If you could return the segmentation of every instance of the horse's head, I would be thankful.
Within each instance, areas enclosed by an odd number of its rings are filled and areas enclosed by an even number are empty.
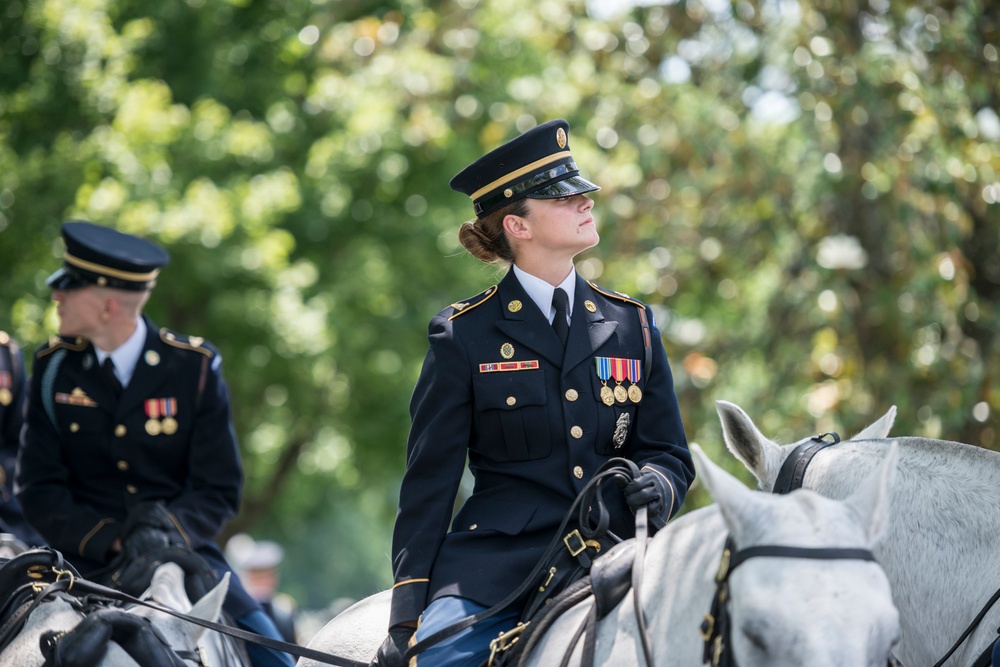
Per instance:
[[[716,404],[722,427],[724,440],[730,452],[745,465],[758,480],[762,490],[772,491],[782,465],[789,453],[808,438],[790,445],[782,446],[763,435],[750,418],[740,407],[727,401],[719,400]],[[859,440],[882,439],[888,436],[896,415],[896,409],[893,405],[883,416],[850,439]]]
[[[697,445],[691,446],[701,477],[711,493],[730,532],[733,547],[726,566],[729,632],[722,642],[740,667],[806,664],[816,667],[839,665],[886,665],[891,648],[899,638],[899,619],[886,576],[871,554],[871,547],[885,531],[897,455],[894,446],[878,471],[866,480],[847,501],[834,500],[803,489],[784,496],[754,492],[709,460]]]

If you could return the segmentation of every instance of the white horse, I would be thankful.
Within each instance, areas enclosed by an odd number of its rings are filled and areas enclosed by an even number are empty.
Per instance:
[[[974,446],[916,437],[886,438],[895,416],[895,408],[852,439],[821,450],[806,469],[804,486],[834,498],[846,497],[878,463],[890,446],[898,445],[900,461],[893,493],[889,531],[874,550],[891,583],[901,620],[902,638],[895,652],[904,665],[931,666],[947,654],[1000,584],[1000,454]],[[727,446],[759,480],[762,489],[771,491],[785,458],[797,444],[781,446],[765,437],[740,407],[720,400],[717,405]],[[995,605],[945,665],[969,665],[996,640],[1000,616],[1000,606]]]
[[[239,667],[248,663],[245,655],[232,640],[215,631],[152,608],[135,605],[129,609],[130,613],[148,618],[163,635],[172,649],[191,663],[208,667],[224,666]],[[184,572],[180,566],[170,561],[157,567],[147,591],[140,599],[150,600],[172,610],[206,621],[220,622],[222,605],[227,594],[230,574],[226,573],[220,582],[192,606],[185,591]]]
[[[149,619],[167,641],[171,648],[192,665],[237,666],[246,663],[233,661],[242,653],[231,653],[232,648],[216,633],[163,612],[135,604],[129,612]],[[41,667],[46,661],[40,649],[40,640],[44,634],[54,632],[63,635],[70,633],[84,620],[85,614],[59,596],[40,604],[28,617],[22,630],[0,654],[0,666]],[[143,597],[173,610],[208,621],[218,621],[228,586],[228,575],[193,606],[184,592],[183,573],[180,567],[172,562],[159,565],[153,576],[150,587]],[[108,640],[104,654],[96,667],[151,667],[147,665],[140,665],[116,642]]]
[[[806,491],[779,497],[752,491],[710,461],[696,445],[692,446],[701,477],[718,504],[683,515],[658,533],[648,545],[640,597],[656,666],[693,667],[702,664],[703,642],[699,628],[716,592],[715,580],[727,535],[731,535],[738,549],[767,545],[812,549],[845,547],[867,550],[885,529],[895,457],[889,454],[882,469],[844,503]],[[848,559],[826,560],[766,556],[747,560],[730,574],[728,598],[732,632],[728,649],[740,667],[779,667],[808,664],[812,667],[884,667],[899,633],[898,618],[887,579],[876,562]],[[388,619],[389,591],[363,600],[328,623],[309,646],[357,661],[369,661],[384,637]],[[632,666],[644,664],[631,591],[597,627],[595,664]],[[550,627],[526,657],[527,666],[560,665],[567,652],[573,652],[571,664],[578,664],[584,649],[568,644],[595,603],[589,598],[569,610]],[[321,663],[303,660],[299,667],[318,667]]]

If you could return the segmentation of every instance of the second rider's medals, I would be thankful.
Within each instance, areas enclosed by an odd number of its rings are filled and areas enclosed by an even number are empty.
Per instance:
[[[178,426],[177,421],[172,417],[165,417],[162,421],[162,427],[164,435],[171,435],[176,433]]]
[[[145,425],[145,429],[148,434],[152,436],[160,435],[161,431],[161,425],[159,421],[155,419],[151,418],[146,421]]]
[[[631,384],[628,389],[628,398],[634,403],[639,403],[642,398],[642,392],[639,387],[638,383],[641,377],[641,368],[639,364],[639,360],[633,359],[628,360],[627,376]]]

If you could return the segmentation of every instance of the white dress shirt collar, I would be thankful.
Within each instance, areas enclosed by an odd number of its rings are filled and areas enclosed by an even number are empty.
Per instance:
[[[554,317],[555,312],[552,306],[552,298],[555,288],[549,283],[522,270],[515,264],[513,268],[516,277],[527,294],[551,323]],[[575,295],[576,275],[575,270],[570,272],[558,287],[562,288],[568,297],[567,315],[571,322]]]
[[[147,329],[144,320],[141,316],[137,321],[136,329],[126,341],[115,350],[110,353],[95,347],[98,365],[103,364],[104,359],[110,356],[115,367],[115,373],[124,388],[128,385],[134,372],[145,343]]]

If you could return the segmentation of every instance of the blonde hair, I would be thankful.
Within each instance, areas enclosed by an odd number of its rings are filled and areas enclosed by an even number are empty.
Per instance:
[[[475,257],[485,263],[492,263],[507,266],[512,265],[515,259],[514,252],[504,230],[503,221],[507,215],[526,216],[527,212],[526,198],[521,198],[481,218],[463,223],[458,232],[460,243]]]

